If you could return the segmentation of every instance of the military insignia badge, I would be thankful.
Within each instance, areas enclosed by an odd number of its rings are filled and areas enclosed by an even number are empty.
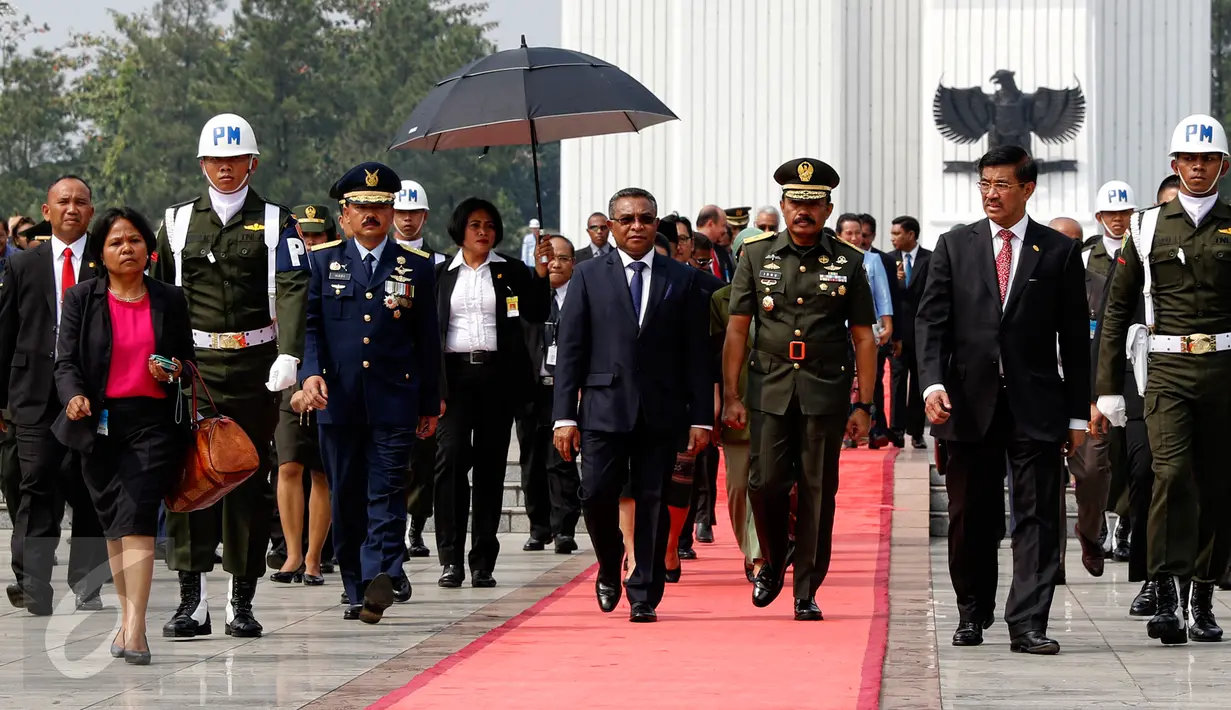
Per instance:
[[[808,161],[804,161],[799,164],[797,171],[800,180],[805,183],[809,182],[814,172],[813,166]]]
[[[386,295],[383,302],[386,308],[392,310],[397,308],[397,300],[395,296],[391,295]]]
[[[341,263],[334,261],[329,264],[330,271],[338,271],[342,269]]]
[[[774,302],[772,296],[766,295],[762,300],[761,304],[763,308],[766,312],[772,311],[774,307]]]
[[[249,231],[264,231],[266,225],[262,224],[252,224],[244,226],[244,230]]]
[[[840,266],[828,265],[824,267],[827,271],[839,271],[843,268]]]
[[[379,181],[379,169],[372,171],[365,170],[365,184],[369,187],[374,187],[378,185]]]
[[[823,292],[828,291],[828,284],[822,282],[820,285],[820,290]]]
[[[405,257],[401,256],[397,256],[396,263],[400,265],[404,265],[406,262]]]
[[[839,265],[843,265],[847,263],[848,261],[846,257],[844,256],[838,256],[835,263]]]
[[[830,260],[828,256],[821,255],[818,259],[819,263],[824,264],[828,264]]]
[[[389,298],[402,299],[410,300],[414,295],[414,285],[409,283],[395,281],[394,280],[385,281],[384,290]],[[385,304],[388,305],[388,297]]]
[[[316,210],[315,206],[310,205],[305,208],[305,217],[309,219],[314,219],[316,215]]]
[[[1033,245],[1033,250],[1037,252],[1041,251],[1040,250],[1039,246],[1037,245]]]
[[[399,310],[395,310],[393,314],[393,318],[397,319],[401,317],[401,311]]]
[[[772,261],[763,265],[762,268],[765,269],[775,270],[779,270],[782,268]]]
[[[775,253],[771,253],[765,257],[766,261],[772,262],[776,261],[781,260],[781,256]]]
[[[1226,234],[1231,234],[1231,227],[1227,228],[1218,230],[1219,233]]]
[[[88,267],[92,269],[96,267],[96,263],[94,261],[90,261],[88,264]]]
[[[846,291],[846,289],[845,285],[840,285],[838,289],[838,294],[841,295],[845,295]]]

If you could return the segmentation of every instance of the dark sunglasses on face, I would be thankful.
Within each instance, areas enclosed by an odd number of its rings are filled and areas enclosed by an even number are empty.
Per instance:
[[[614,220],[622,226],[626,227],[630,227],[636,222],[646,226],[652,225],[657,218],[651,213],[645,213],[640,215],[626,215]]]
[[[609,231],[609,226],[605,225],[593,225],[587,227],[587,231],[596,232]]]

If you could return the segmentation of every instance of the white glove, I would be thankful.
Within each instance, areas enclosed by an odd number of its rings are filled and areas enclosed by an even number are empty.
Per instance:
[[[1108,420],[1113,427],[1126,427],[1127,419],[1125,399],[1123,395],[1102,395],[1097,398],[1096,407]]]
[[[267,389],[272,392],[279,392],[293,385],[297,379],[299,359],[285,354],[280,354],[272,365],[266,385]]]

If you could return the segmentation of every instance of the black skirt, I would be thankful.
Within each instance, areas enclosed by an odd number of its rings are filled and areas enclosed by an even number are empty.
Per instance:
[[[93,453],[83,456],[83,475],[107,539],[114,540],[131,535],[153,536],[157,535],[159,507],[171,487],[177,484],[182,474],[188,440],[185,427],[175,422],[172,397],[165,400],[141,397],[107,400],[103,405],[107,413],[108,433],[96,435]]]
[[[319,448],[318,429],[315,412],[304,415],[297,414],[285,407],[279,410],[279,420],[274,432],[274,440],[278,465],[289,463],[298,463],[308,471],[324,472]]]

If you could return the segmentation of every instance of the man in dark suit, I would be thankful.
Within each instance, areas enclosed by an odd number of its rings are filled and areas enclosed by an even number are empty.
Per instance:
[[[393,221],[394,194],[401,187],[397,174],[381,163],[362,163],[336,182],[329,197],[344,200],[343,214],[354,232],[354,238],[317,245],[312,252],[312,276],[309,288],[304,361],[299,372],[311,408],[319,411],[321,457],[331,481],[335,548],[346,593],[352,603],[343,617],[376,624],[395,599],[395,587],[406,588],[403,538],[407,516],[404,480],[416,440],[434,436],[440,409],[439,385],[440,345],[431,261],[420,251],[399,245],[387,236]]]
[[[583,248],[576,251],[574,264],[579,264],[592,258],[605,256],[615,248],[609,242],[610,230],[607,221],[607,216],[600,212],[595,212],[587,219],[587,234],[590,240],[590,244]]]
[[[64,292],[80,281],[97,276],[99,266],[86,255],[87,228],[94,211],[89,185],[76,176],[63,176],[52,183],[42,210],[54,235],[7,261],[0,296],[0,363],[10,364],[0,368],[0,409],[8,409],[15,426],[21,473],[20,499],[8,503],[18,508],[12,538],[12,567],[18,583],[7,588],[10,603],[35,615],[51,615],[53,604],[51,577],[54,554],[61,535],[61,518],[65,501],[73,509],[73,525],[68,580],[75,593],[78,610],[101,610],[100,587],[109,576],[106,548],[99,522],[78,467],[67,462],[70,451],[53,436],[50,428],[63,407],[56,392],[53,376],[58,324]]]
[[[978,163],[984,212],[990,219],[942,235],[931,258],[927,281],[916,317],[916,339],[926,412],[937,438],[946,440],[945,478],[949,502],[949,568],[959,611],[959,624],[952,643],[959,646],[977,646],[994,618],[998,544],[1004,536],[1003,477],[1007,462],[1017,524],[1013,534],[1013,580],[1004,610],[1014,652],[1057,654],[1060,646],[1045,634],[1060,562],[1059,501],[1063,454],[1071,455],[1083,441],[1089,415],[1089,327],[1080,244],[1028,218],[1025,207],[1036,186],[1037,166],[1022,147],[1008,146],[992,149]],[[1064,377],[1057,366],[1057,341]]]
[[[535,386],[516,422],[520,451],[521,483],[531,528],[529,538],[523,547],[523,551],[540,551],[553,540],[556,554],[569,554],[578,548],[574,538],[580,514],[578,491],[580,484],[577,463],[562,460],[553,443],[554,372],[557,359],[557,340],[561,310],[575,266],[572,241],[562,236],[552,236],[553,259],[548,265],[548,276],[553,291],[550,317],[545,324],[522,321]]]
[[[891,282],[899,285],[900,302],[895,305],[895,356],[891,363],[892,392],[891,399],[891,437],[899,448],[903,447],[906,434],[911,437],[912,446],[917,449],[927,448],[924,439],[924,410],[919,381],[918,361],[916,357],[915,322],[916,312],[926,284],[928,266],[932,252],[920,246],[918,241],[920,226],[915,217],[901,216],[892,220],[891,237],[895,250],[889,255],[894,263],[894,271],[890,271]]]
[[[575,272],[561,317],[555,378],[555,446],[565,460],[572,460],[579,449],[583,454],[581,498],[586,524],[600,564],[595,588],[601,610],[611,612],[620,598],[620,569],[624,551],[618,520],[619,495],[628,480],[636,503],[634,546],[636,565],[627,584],[631,622],[655,622],[655,608],[663,596],[668,522],[665,493],[682,439],[690,455],[698,453],[710,438],[713,421],[713,385],[710,367],[689,367],[684,378],[667,362],[708,363],[706,299],[698,284],[696,270],[654,254],[654,239],[658,223],[656,200],[645,190],[629,188],[617,192],[609,202],[610,224],[618,251],[584,264]]]

